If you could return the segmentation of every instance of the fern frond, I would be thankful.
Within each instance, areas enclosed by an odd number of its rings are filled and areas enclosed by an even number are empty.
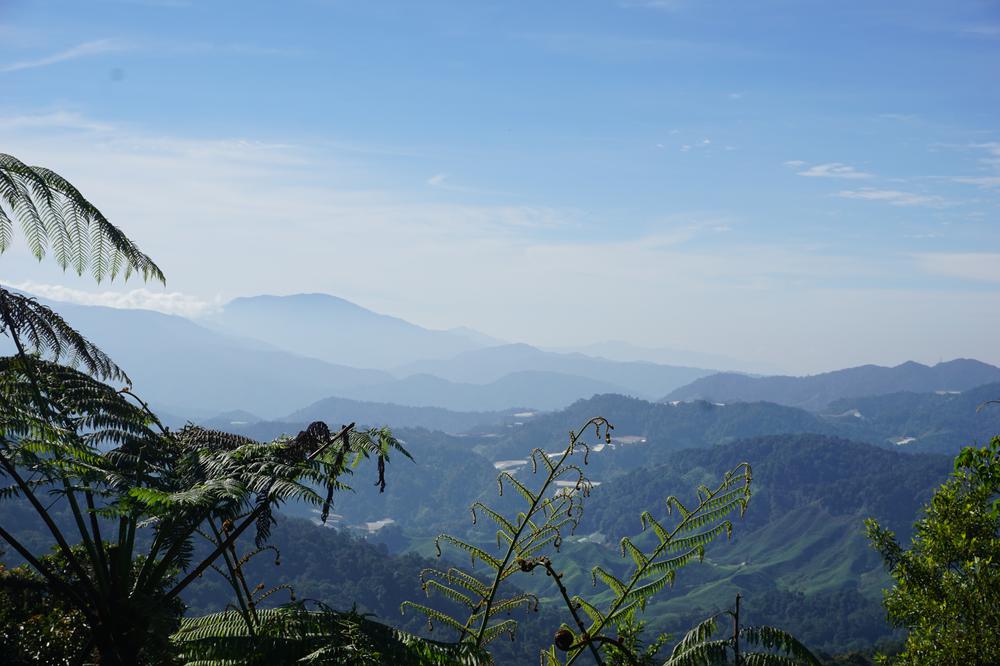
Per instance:
[[[819,660],[799,641],[789,633],[777,628],[768,626],[746,626],[740,628],[740,636],[748,644],[762,647],[768,650],[774,650],[782,652],[797,663],[806,663],[812,666],[820,666]]]
[[[673,654],[662,666],[703,666],[707,664],[727,664],[728,651],[731,645],[731,641],[727,639],[703,642],[693,645],[688,649],[677,654]]]
[[[6,250],[11,241],[11,213],[19,219],[30,250],[37,259],[42,259],[51,242],[57,263],[64,269],[71,266],[81,275],[88,267],[98,283],[108,276],[113,280],[123,264],[125,279],[133,272],[140,273],[145,280],[153,279],[165,283],[164,275],[157,265],[114,225],[67,180],[50,169],[29,166],[11,155],[0,153],[0,212],[6,205],[7,209],[0,218],[0,252]],[[83,242],[85,228],[89,230],[89,242]]]
[[[429,579],[422,585],[429,597],[432,591],[436,591],[453,600],[471,609],[475,609],[478,605],[469,596],[441,583],[435,579]]]
[[[424,605],[415,603],[410,601],[404,601],[401,605],[401,611],[405,613],[405,610],[409,608],[421,613],[427,618],[428,623],[428,627],[432,632],[434,621],[453,629],[459,633],[460,640],[467,635],[472,635],[472,632],[466,627],[446,614],[442,612]]]

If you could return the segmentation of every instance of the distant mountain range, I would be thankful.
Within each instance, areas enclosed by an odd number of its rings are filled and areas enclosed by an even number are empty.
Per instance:
[[[345,424],[351,422],[371,426],[390,425],[394,427],[421,428],[455,434],[500,428],[520,423],[533,417],[535,412],[513,409],[485,412],[474,411],[466,412],[443,409],[438,407],[418,407],[378,402],[366,402],[341,398],[326,398],[288,415],[281,420],[287,423],[304,424],[319,420],[334,424]]]
[[[951,391],[964,391],[987,383],[1000,382],[1000,368],[971,359],[957,359],[928,366],[911,361],[894,367],[868,365],[803,377],[782,376],[754,377],[733,373],[720,373],[701,378],[668,394],[664,401],[705,399],[716,403],[765,401],[817,411],[823,410],[834,401],[845,398],[878,395],[903,391],[920,392]]]
[[[495,382],[512,373],[529,372],[546,372],[585,378],[604,385],[620,387],[620,392],[651,399],[661,396],[664,392],[687,384],[712,372],[706,369],[674,366],[638,361],[615,361],[589,356],[579,353],[558,353],[544,351],[526,344],[511,344],[463,352],[447,360],[416,362],[394,369],[396,375],[407,376],[418,374],[434,375],[450,381],[481,384]],[[541,403],[526,402],[540,408],[545,408]]]
[[[724,369],[749,373],[772,374],[777,370],[764,364],[734,358],[721,354],[714,354],[667,347],[645,347],[618,340],[609,340],[571,348],[554,348],[545,350],[560,352],[574,352],[615,361],[640,361],[677,366]]]
[[[316,401],[332,397],[413,407],[435,407],[451,411],[500,412],[514,408],[559,409],[578,399],[611,392],[652,398],[710,371],[637,362],[618,362],[581,355],[545,352],[526,345],[479,346],[497,341],[467,328],[432,332],[399,319],[374,313],[336,297],[314,294],[284,297],[264,296],[234,300],[215,318],[197,322],[152,311],[51,303],[65,318],[106,351],[131,375],[138,393],[176,420],[201,419],[226,411],[245,410],[262,418],[279,418]],[[413,425],[455,426],[456,418],[437,419],[424,416],[407,420]],[[396,365],[394,372],[356,367],[365,359],[378,366]],[[413,360],[432,354],[451,356],[440,360]],[[336,358],[352,359],[351,366],[329,361]]]
[[[120,309],[52,302],[52,306],[72,325],[108,353],[130,375],[137,393],[157,408],[174,414],[183,420],[210,416],[223,411],[241,409],[273,418],[330,395],[349,391],[354,387],[391,381],[392,376],[384,372],[338,365],[273,348],[252,339],[221,334],[183,318],[145,310]]]
[[[492,339],[471,329],[433,330],[421,327],[399,318],[377,313],[332,295],[315,293],[284,296],[265,295],[237,298],[227,303],[220,312],[206,320],[207,324],[227,333],[252,337],[292,352],[338,364],[381,369],[385,369],[422,359],[448,358],[464,351],[492,344]]]
[[[641,398],[725,403],[762,401],[824,413],[824,423],[835,419],[828,406],[839,400],[904,392],[961,391],[1000,380],[1000,368],[973,360],[959,359],[931,367],[912,362],[891,368],[869,365],[805,377],[774,376],[760,377],[638,360],[616,360],[583,354],[545,351],[525,344],[495,344],[498,340],[464,327],[436,332],[322,293],[287,296],[262,296],[234,299],[217,316],[198,322],[154,312],[54,303],[55,308],[127,369],[141,395],[177,421],[205,419],[221,412],[245,410],[263,419],[282,419],[306,405],[330,398],[380,405],[440,409],[439,413],[389,410],[394,421],[456,432],[481,423],[503,423],[503,414],[527,410],[557,410],[594,395],[612,393]],[[909,429],[872,422],[864,422],[864,437],[910,437]],[[640,350],[623,343],[609,343],[592,348],[596,351],[627,356]],[[935,447],[929,439],[919,445]]]
[[[518,458],[522,452],[541,442],[553,452],[563,445],[567,432],[595,415],[605,416],[615,424],[615,437],[642,437],[643,443],[624,444],[614,456],[594,455],[590,460],[591,473],[606,478],[629,468],[668,462],[677,451],[690,448],[704,448],[727,444],[742,438],[784,434],[819,434],[852,439],[907,453],[942,453],[954,455],[964,446],[984,443],[1000,432],[1000,406],[977,409],[984,401],[1000,395],[1000,384],[990,384],[959,394],[936,394],[900,393],[839,401],[829,413],[818,414],[799,408],[765,402],[738,402],[719,404],[704,401],[656,403],[615,395],[603,395],[580,401],[561,411],[538,415],[520,427],[509,430],[489,445],[489,455],[496,460]]]
[[[419,374],[381,384],[355,387],[343,396],[361,400],[419,407],[440,407],[460,411],[495,411],[515,407],[549,410],[562,408],[580,398],[603,393],[631,393],[628,388],[587,377],[540,371],[521,371],[507,374],[497,380],[484,384],[452,382],[430,374]]]

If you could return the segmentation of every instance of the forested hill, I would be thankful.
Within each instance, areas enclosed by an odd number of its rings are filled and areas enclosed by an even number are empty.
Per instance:
[[[523,456],[535,446],[541,446],[553,451],[565,443],[568,432],[596,414],[607,416],[615,426],[614,438],[643,437],[646,441],[641,443],[625,444],[615,451],[620,466],[657,464],[665,461],[665,456],[682,449],[709,446],[758,435],[807,432],[836,435],[836,427],[826,423],[816,415],[803,410],[770,403],[740,403],[729,405],[718,405],[703,401],[674,404],[655,403],[615,394],[606,394],[578,401],[561,411],[537,416],[531,421],[499,438],[490,454],[508,458]],[[603,457],[594,455],[595,461]]]
[[[716,402],[755,401],[767,401],[817,411],[825,409],[830,403],[843,398],[877,395],[903,391],[919,392],[952,391],[963,391],[992,382],[1000,382],[1000,368],[971,359],[957,359],[928,366],[911,361],[894,367],[867,365],[803,377],[783,376],[755,377],[732,373],[720,373],[699,379],[670,393],[664,401],[703,399]]]
[[[986,443],[1000,431],[1000,405],[990,403],[1000,398],[1000,383],[991,383],[960,393],[923,393],[903,392],[877,396],[841,399],[831,404],[824,419],[838,424],[843,435],[875,441],[893,441],[903,450],[914,452],[936,452],[954,454],[960,446]]]
[[[521,458],[535,445],[554,451],[565,442],[569,430],[586,421],[589,414],[613,415],[615,456],[609,456],[602,449],[591,461],[603,474],[667,461],[677,450],[713,446],[756,436],[796,433],[826,434],[896,449],[907,453],[934,452],[954,455],[964,446],[985,442],[1000,429],[1000,406],[978,407],[1000,395],[1000,384],[989,384],[958,394],[902,393],[838,401],[822,414],[767,402],[710,403],[706,401],[654,403],[618,395],[602,395],[577,402],[562,411],[539,415],[495,439],[483,453],[496,460]]]
[[[908,455],[836,438],[806,435],[783,435],[742,440],[725,446],[675,452],[666,464],[641,468],[592,489],[578,534],[587,535],[588,543],[573,543],[567,552],[574,560],[607,562],[620,567],[617,539],[641,532],[639,514],[643,509],[665,518],[664,499],[672,494],[692,506],[697,484],[714,485],[725,472],[744,460],[753,466],[753,495],[744,519],[734,519],[733,543],[717,542],[707,547],[705,563],[688,567],[679,572],[673,589],[655,598],[646,613],[658,629],[678,631],[731,602],[737,592],[743,593],[748,622],[785,627],[812,647],[832,652],[862,648],[890,638],[893,632],[884,619],[880,593],[888,581],[881,561],[864,537],[864,518],[875,517],[908,540],[910,526],[924,503],[952,469],[948,456]],[[572,569],[566,580],[572,591],[590,585],[589,572]]]
[[[644,509],[660,511],[666,494],[675,494],[684,502],[695,496],[694,486],[720,478],[725,471],[744,461],[752,464],[754,494],[743,525],[756,529],[773,522],[790,510],[810,505],[832,516],[874,516],[894,530],[907,531],[916,510],[950,471],[952,458],[944,455],[910,455],[836,437],[802,434],[783,434],[739,440],[732,444],[674,452],[666,463],[637,468],[594,489],[587,503],[587,515],[581,528],[619,535],[634,533],[638,525],[633,514]]]

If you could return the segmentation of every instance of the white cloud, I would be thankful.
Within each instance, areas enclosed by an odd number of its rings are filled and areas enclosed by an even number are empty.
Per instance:
[[[327,292],[435,329],[469,325],[506,339],[560,347],[628,333],[631,343],[657,346],[667,330],[677,345],[726,350],[734,355],[811,371],[861,363],[965,355],[989,358],[996,345],[989,332],[1000,326],[998,295],[982,291],[903,289],[889,292],[870,287],[842,288],[846,279],[877,285],[920,273],[911,255],[837,253],[828,246],[798,245],[791,241],[747,244],[743,233],[724,233],[724,228],[744,221],[678,212],[656,220],[655,233],[637,237],[611,213],[597,220],[593,213],[512,199],[500,206],[495,196],[461,203],[437,201],[418,178],[414,191],[385,188],[377,177],[386,155],[292,140],[192,139],[115,127],[103,132],[85,128],[91,119],[49,115],[45,121],[0,122],[0,142],[5,151],[63,173],[161,264],[169,279],[169,294],[146,288],[93,296],[54,291],[59,282],[76,291],[87,282],[62,274],[52,261],[35,262],[19,237],[0,259],[3,273],[25,287],[49,285],[46,296],[111,305],[148,307],[195,316],[222,298],[263,293]],[[440,156],[407,158],[407,162],[424,159],[422,174],[437,174]],[[745,334],[732,337],[734,324]]]
[[[798,172],[797,175],[807,177],[831,178],[844,179],[861,179],[872,178],[873,174],[860,171],[849,165],[837,162],[814,165],[803,171]],[[792,162],[786,162],[787,165],[792,166]],[[800,164],[794,166],[804,166]]]
[[[192,318],[196,318],[210,313],[220,308],[221,302],[208,302],[194,296],[177,292],[154,291],[146,288],[139,288],[127,291],[85,291],[59,285],[25,281],[18,283],[8,283],[11,287],[48,300],[85,305],[92,305],[123,309],[143,309]]]
[[[0,72],[11,72],[47,66],[63,62],[99,54],[124,50],[124,46],[112,40],[103,39],[83,43],[66,50],[36,59],[20,61],[0,66]]]
[[[973,281],[1000,283],[1000,253],[982,253],[966,252],[964,253],[926,253],[915,255],[922,269],[930,273]]]
[[[450,174],[445,173],[437,173],[429,178],[427,181],[428,186],[439,188],[445,186]]]
[[[838,197],[849,199],[884,202],[897,206],[917,206],[940,207],[947,203],[942,197],[934,195],[926,195],[894,190],[885,190],[870,188],[865,188],[858,190],[846,190],[835,193]]]
[[[783,162],[783,165],[792,168],[799,168],[806,165],[807,162],[800,160],[790,160]]]

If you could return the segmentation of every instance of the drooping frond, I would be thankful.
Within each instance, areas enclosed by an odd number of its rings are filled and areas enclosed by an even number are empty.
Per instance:
[[[727,639],[718,639],[720,640],[705,641],[692,645],[686,650],[678,654],[673,654],[662,666],[723,666],[729,663],[728,656],[731,649],[731,641]]]
[[[738,624],[739,595],[735,612],[728,610],[708,618],[689,631],[675,647],[664,666],[723,666],[730,663],[729,656],[737,651],[735,640],[739,640],[739,663],[745,666],[821,666],[815,656],[801,643],[787,632],[768,626],[742,626]],[[735,626],[732,630],[720,626],[719,618],[730,615]],[[727,633],[731,636],[726,638],[712,638]],[[747,646],[760,648],[756,651],[746,650]],[[732,631],[737,632],[734,639]]]
[[[717,616],[713,616],[703,621],[687,632],[679,643],[674,648],[671,655],[672,659],[691,649],[696,645],[701,644],[709,640],[716,632],[718,628],[717,623]]]
[[[108,355],[70,326],[64,319],[51,309],[32,298],[0,288],[0,333],[11,337],[15,336],[31,351],[57,362],[64,360],[71,366],[81,367],[90,374],[101,379],[130,382],[125,372],[114,363]]]
[[[821,666],[816,657],[799,641],[789,633],[777,628],[768,626],[747,626],[740,628],[740,637],[747,644],[766,649],[769,653],[760,653],[762,657],[770,657],[772,652],[777,652],[779,657],[783,657],[795,664],[807,664],[811,666]],[[762,661],[753,662],[763,666],[778,662]],[[752,664],[748,659],[747,664]]]
[[[281,663],[296,663],[325,665],[352,664],[397,664],[401,666],[443,666],[447,665],[482,666],[491,663],[487,654],[468,645],[451,645],[423,639],[380,623],[354,611],[341,612],[322,606],[309,611],[302,603],[258,610],[260,625],[254,635],[250,634],[239,613],[231,611],[193,618],[184,618],[172,641],[181,649],[181,662],[187,665],[222,666],[227,663],[260,666]]]
[[[0,153],[0,254],[12,244],[15,221],[19,222],[30,251],[37,259],[42,259],[47,251],[51,251],[58,264],[64,269],[71,268],[79,274],[89,270],[99,283],[106,277],[113,280],[120,274],[126,279],[133,273],[141,274],[144,280],[154,279],[165,283],[165,277],[159,267],[118,228],[110,223],[102,213],[62,176],[46,168],[27,165],[11,155]]]

